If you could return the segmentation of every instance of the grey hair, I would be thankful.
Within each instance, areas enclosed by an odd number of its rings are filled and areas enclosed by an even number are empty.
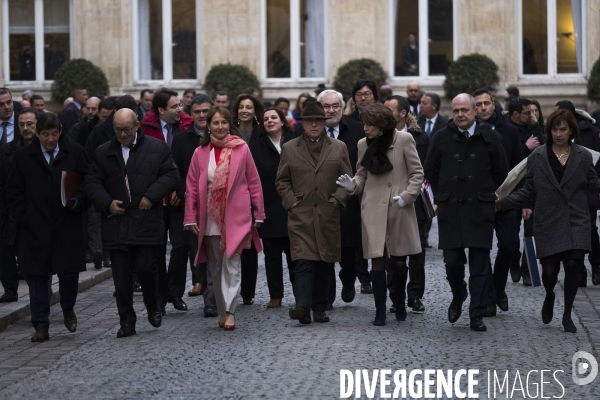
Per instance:
[[[343,95],[339,92],[334,90],[328,89],[327,89],[323,91],[318,95],[317,100],[318,101],[320,102],[323,97],[330,94],[334,94],[338,96],[339,100],[340,100],[342,109],[345,107],[345,103],[343,99]]]
[[[468,96],[469,101],[472,108],[473,109],[477,108],[476,107],[476,103],[475,99],[471,94],[465,93],[461,93],[459,94],[453,98],[453,101],[460,96],[464,96],[462,95]]]
[[[27,95],[31,97],[31,96],[35,94],[33,91],[28,89],[27,91],[26,89],[23,93],[23,95]]]

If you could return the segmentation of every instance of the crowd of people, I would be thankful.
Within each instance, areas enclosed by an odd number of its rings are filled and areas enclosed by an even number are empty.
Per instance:
[[[455,324],[469,295],[470,329],[487,331],[483,318],[510,309],[506,288],[507,278],[532,286],[525,250],[520,251],[520,227],[535,240],[546,296],[541,312],[545,325],[553,319],[556,282],[562,261],[565,272],[565,306],[562,322],[565,332],[577,332],[570,313],[578,288],[587,284],[586,253],[592,268],[592,284],[600,285],[600,244],[596,224],[600,187],[598,169],[589,150],[600,152],[600,109],[592,117],[566,100],[558,102],[545,121],[538,101],[520,97],[516,87],[508,88],[504,107],[497,101],[495,88],[487,87],[452,99],[450,120],[440,114],[442,98],[435,92],[423,92],[417,82],[408,84],[405,97],[393,94],[392,88],[363,78],[355,83],[348,104],[341,93],[321,87],[314,94],[301,93],[294,103],[282,97],[263,103],[258,90],[251,88],[233,100],[222,90],[212,98],[189,88],[181,95],[167,88],[142,90],[138,100],[129,95],[88,97],[86,88],[75,89],[59,114],[46,111],[43,98],[27,90],[19,103],[8,88],[0,88],[0,223],[0,280],[5,290],[0,302],[16,302],[20,275],[28,283],[34,343],[48,340],[52,276],[57,274],[65,327],[73,333],[77,328],[76,303],[79,273],[91,262],[96,269],[112,268],[120,326],[117,338],[135,335],[134,292],[141,292],[150,325],[160,327],[168,304],[180,312],[189,310],[184,298],[189,263],[193,286],[187,295],[204,297],[204,316],[218,318],[218,325],[225,330],[235,330],[238,303],[253,305],[258,271],[258,253],[263,250],[269,297],[266,308],[281,308],[286,278],[292,285],[295,302],[288,315],[302,324],[328,321],[337,294],[334,264],[340,264],[341,300],[348,303],[355,299],[357,277],[361,293],[373,294],[376,326],[386,325],[387,297],[396,321],[405,321],[409,312],[424,313],[425,265],[432,219],[438,217],[439,239],[452,296],[447,320]],[[522,167],[526,159],[526,177],[513,183],[512,193],[496,194],[498,188],[517,178],[512,172]],[[495,230],[498,250],[493,266],[490,255]],[[468,256],[469,282],[464,276]]]

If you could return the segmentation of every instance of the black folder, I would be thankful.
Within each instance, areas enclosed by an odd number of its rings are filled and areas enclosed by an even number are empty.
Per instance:
[[[110,196],[115,200],[119,200],[123,202],[120,206],[124,208],[130,205],[131,199],[129,187],[127,177],[124,173],[120,173],[106,180],[104,186]]]

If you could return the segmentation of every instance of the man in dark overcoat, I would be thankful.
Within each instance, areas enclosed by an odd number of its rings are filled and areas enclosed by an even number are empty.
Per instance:
[[[20,267],[29,287],[31,314],[31,321],[36,331],[31,340],[33,342],[42,342],[49,339],[50,291],[49,282],[54,274],[58,275],[61,307],[63,311],[65,327],[72,332],[76,330],[77,320],[74,310],[77,295],[79,272],[85,271],[85,249],[82,213],[88,208],[81,183],[77,192],[69,199],[70,203],[63,203],[61,189],[64,171],[78,175],[83,179],[89,169],[89,159],[83,147],[71,141],[62,133],[60,121],[55,113],[44,113],[37,118],[36,128],[37,132],[30,145],[22,147],[16,152],[6,186],[8,203],[17,226],[16,243]]]
[[[447,276],[453,295],[453,299],[448,310],[448,318],[451,323],[458,321],[462,311],[462,305],[468,294],[464,282],[464,268],[467,261],[464,249],[469,248],[469,290],[471,294],[471,303],[469,309],[472,330],[479,331],[487,330],[482,318],[486,310],[485,288],[487,272],[490,267],[490,250],[492,246],[494,226],[496,191],[507,176],[507,163],[500,137],[489,125],[476,120],[475,101],[471,95],[463,93],[455,97],[452,103],[453,119],[449,121],[447,127],[437,132],[433,139],[425,164],[425,176],[430,181],[438,209],[439,247],[443,252]]]
[[[133,297],[132,274],[134,267],[142,287],[144,303],[147,309],[149,323],[155,327],[161,326],[161,313],[158,306],[157,296],[158,288],[158,252],[163,243],[164,231],[162,198],[176,188],[179,178],[179,174],[166,144],[149,137],[138,131],[139,125],[135,112],[126,108],[115,112],[113,122],[115,137],[109,142],[99,147],[96,151],[90,173],[86,178],[86,192],[96,208],[102,212],[102,247],[109,250],[112,263],[112,268],[121,327],[117,334],[118,338],[135,335],[136,316],[133,307]]]

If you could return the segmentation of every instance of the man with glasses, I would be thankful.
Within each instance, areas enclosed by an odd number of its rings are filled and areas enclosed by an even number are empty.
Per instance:
[[[159,303],[162,314],[166,314],[165,306],[167,302],[171,302],[176,310],[183,311],[188,311],[187,305],[182,298],[185,288],[185,284],[187,252],[187,239],[183,234],[183,225],[184,199],[179,196],[176,190],[163,199],[164,213],[163,212],[165,232],[164,242],[160,249],[158,265],[159,285]],[[185,132],[192,124],[192,118],[184,112],[177,92],[166,88],[162,88],[154,93],[151,110],[145,115],[141,122],[141,128],[146,135],[167,143],[168,147],[171,148],[174,136],[180,132]],[[169,267],[167,272],[166,256],[167,236],[172,245]]]
[[[356,104],[356,108],[354,112],[349,115],[349,119],[350,118],[360,123],[360,112],[368,106],[377,102],[379,98],[376,85],[373,81],[361,79],[357,81],[353,88],[352,93],[352,98]]]

